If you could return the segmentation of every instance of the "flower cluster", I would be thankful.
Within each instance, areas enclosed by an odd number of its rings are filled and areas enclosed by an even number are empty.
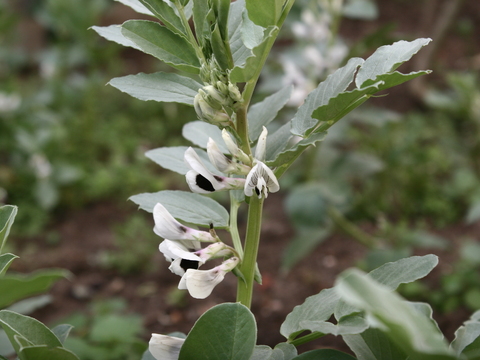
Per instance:
[[[209,138],[207,146],[207,153],[210,161],[214,167],[222,173],[233,174],[239,176],[246,176],[246,178],[220,176],[213,173],[207,168],[193,148],[188,148],[184,157],[186,163],[191,170],[187,172],[186,179],[191,191],[204,194],[216,191],[243,189],[246,196],[251,196],[255,193],[260,198],[266,198],[269,192],[277,192],[279,189],[279,184],[274,173],[263,161],[265,157],[267,130],[265,126],[258,140],[253,161],[237,146],[225,128],[222,132],[222,136],[227,147],[232,156],[232,160],[222,153],[213,139]]]
[[[240,260],[235,250],[221,241],[213,229],[209,231],[203,231],[191,228],[178,222],[162,204],[157,203],[153,210],[155,224],[154,232],[165,240],[158,247],[170,263],[169,270],[182,277],[177,288],[188,290],[192,297],[201,299],[210,295],[216,285],[223,280],[226,273],[231,271],[239,264]],[[210,138],[207,145],[207,154],[212,165],[220,172],[246,177],[231,177],[214,174],[207,168],[193,148],[188,148],[184,155],[184,160],[190,169],[186,174],[187,183],[193,192],[204,194],[216,191],[227,190],[243,189],[246,196],[268,197],[268,192],[275,192],[279,190],[279,184],[272,170],[261,161],[265,159],[267,129],[264,128],[257,142],[254,160],[246,155],[237,145],[225,129],[221,132],[223,139],[232,156],[232,159],[223,154],[216,143]],[[199,270],[199,267],[211,259],[224,257],[222,264],[209,270]],[[202,249],[202,243],[211,243]]]
[[[235,84],[231,83],[226,73],[220,69],[214,57],[212,57],[208,62],[202,66],[200,75],[203,80],[205,85],[198,92],[194,99],[194,107],[198,117],[201,120],[222,127],[227,127],[232,124],[231,119],[237,106],[243,102],[242,96],[238,88]]]
[[[178,288],[188,290],[191,296],[195,298],[202,299],[210,295],[216,285],[223,280],[226,273],[234,269],[239,262],[239,258],[235,256],[235,250],[223,243],[216,235],[213,230],[209,232],[197,230],[186,226],[177,221],[162,204],[157,203],[154,208],[153,213],[155,223],[154,232],[165,239],[160,245],[159,249],[171,264],[169,268],[172,273],[182,276]],[[221,257],[228,258],[222,264],[209,270],[198,270],[199,267],[209,260]],[[200,247],[202,242],[212,243],[204,248]]]

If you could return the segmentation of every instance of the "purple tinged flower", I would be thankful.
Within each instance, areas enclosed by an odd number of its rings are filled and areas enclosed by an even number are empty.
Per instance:
[[[200,248],[198,241],[207,242],[215,242],[216,240],[209,232],[197,230],[186,226],[180,223],[176,220],[173,217],[163,205],[157,202],[153,210],[154,222],[155,220],[154,232],[165,239],[174,240],[183,240],[182,243],[189,248]]]
[[[207,152],[210,162],[220,171],[226,173],[231,173],[243,175],[247,175],[251,168],[243,164],[235,162],[230,159],[223,154],[218,147],[215,141],[210,137],[207,144]]]
[[[185,339],[165,335],[157,334],[153,333],[149,342],[149,350],[155,359],[160,360],[178,360],[180,351]]]
[[[166,239],[159,245],[159,249],[164,255],[168,262],[172,262],[168,269],[172,272],[180,276],[184,275],[186,270],[190,268],[196,269],[203,264],[206,260],[204,260],[193,252],[189,251],[190,249],[195,250],[200,250],[200,245],[198,242],[198,247],[192,247],[190,248],[181,243],[181,241],[174,241]],[[214,245],[218,243],[212,244]]]
[[[263,197],[266,198],[268,197],[268,191],[273,193],[278,191],[280,187],[275,175],[272,170],[261,161],[257,161],[257,164],[255,165],[247,176],[244,188],[244,192],[246,196],[251,196],[255,193],[259,199]]]
[[[224,279],[226,273],[233,270],[238,264],[240,260],[236,257],[232,257],[224,262],[220,265],[209,270],[202,270],[188,269],[182,277],[178,286],[179,289],[187,289],[191,296],[198,299],[204,299],[210,295],[216,285]]]
[[[240,189],[244,186],[245,180],[238,178],[232,178],[215,175],[210,172],[205,166],[193,148],[189,147],[186,151],[184,157],[186,163],[192,169],[186,173],[186,180],[192,192],[205,194],[210,193],[215,191]]]

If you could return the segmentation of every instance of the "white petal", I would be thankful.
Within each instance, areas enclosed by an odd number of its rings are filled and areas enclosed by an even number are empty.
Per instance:
[[[200,158],[192,147],[189,147],[185,152],[184,159],[187,164],[191,169],[200,174],[209,181],[211,182],[214,188],[218,188],[219,186],[218,182],[215,178],[213,174],[207,169],[203,163]]]
[[[221,172],[227,173],[232,171],[232,164],[231,160],[226,157],[220,150],[215,142],[212,138],[209,138],[207,145],[207,154],[211,163]]]
[[[164,255],[169,257],[172,259],[179,259],[177,258],[195,261],[201,261],[200,257],[189,251],[187,247],[180,243],[166,239],[159,245],[159,249]]]
[[[247,176],[245,183],[244,190],[246,196],[252,196],[254,192],[260,199],[262,195],[266,197],[268,192],[277,192],[279,189],[279,185],[275,175],[271,169],[262,162],[258,161]]]
[[[157,202],[153,210],[154,219],[155,223],[154,232],[161,237],[172,240],[182,240],[184,245],[189,248],[198,249],[199,247],[197,241],[203,241],[212,242],[216,240],[209,232],[196,230],[183,225],[173,218],[173,217],[163,205]],[[191,242],[191,246],[186,245],[185,241]]]
[[[149,344],[149,350],[155,359],[160,360],[178,360],[180,351],[183,344],[185,340],[175,337],[164,335],[156,334],[152,334]]]
[[[200,270],[188,269],[182,279],[179,285],[179,289],[181,288],[181,284],[185,286],[188,290],[190,294],[194,298],[199,299],[203,299],[209,296],[213,290],[215,286],[223,280],[225,276],[225,272],[219,266],[209,270]],[[184,284],[181,283],[183,279]]]
[[[268,133],[268,132],[265,126],[263,126],[263,130],[258,139],[258,140],[255,151],[255,158],[260,161],[264,161],[265,160],[266,148],[266,140]]]
[[[155,223],[154,232],[158,235],[164,238],[174,239],[184,239],[188,229],[177,221],[173,217],[163,205],[157,202],[153,210],[153,214]]]
[[[180,258],[178,258],[173,261],[172,262],[168,269],[173,273],[179,276],[183,276],[185,274],[185,270],[182,268],[181,263],[182,259]]]

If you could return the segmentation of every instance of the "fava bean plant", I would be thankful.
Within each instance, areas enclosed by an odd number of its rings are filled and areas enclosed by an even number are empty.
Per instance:
[[[226,276],[237,276],[237,302],[216,305],[202,315],[188,334],[152,334],[148,349],[141,359],[174,360],[232,359],[245,360],[400,359],[480,359],[480,312],[475,313],[457,332],[455,341],[448,345],[433,318],[429,304],[408,302],[394,292],[398,286],[424,277],[436,266],[438,259],[433,255],[411,257],[383,265],[367,274],[353,268],[340,274],[334,286],[308,298],[288,315],[279,330],[286,340],[274,347],[256,344],[256,321],[250,310],[255,282],[261,283],[262,264],[257,262],[262,222],[262,209],[270,194],[281,190],[281,177],[305,150],[323,140],[329,128],[376,93],[428,73],[424,70],[404,74],[395,70],[431,41],[423,38],[380,47],[368,59],[352,58],[342,67],[332,73],[312,91],[288,122],[280,123],[276,116],[289,100],[292,89],[290,85],[252,105],[251,100],[263,66],[294,1],[290,0],[166,0],[121,0],[138,12],[151,16],[153,20],[131,20],[119,25],[92,28],[107,39],[142,51],[173,67],[177,72],[143,73],[112,79],[109,84],[141,100],[179,103],[194,107],[198,119],[185,123],[183,136],[195,145],[153,149],[145,155],[165,168],[184,175],[191,192],[166,190],[132,196],[131,200],[153,215],[155,233],[163,239],[159,248],[169,262],[171,272],[179,276],[179,289],[185,289],[194,298],[205,299]],[[5,310],[0,312],[0,322],[21,359],[77,359],[75,355],[62,347],[61,341],[66,335],[39,325],[26,330],[20,317]],[[333,349],[320,349],[298,354],[297,346],[327,335],[341,336],[356,357]],[[229,210],[207,195],[220,191],[229,193]],[[247,210],[245,237],[240,236],[237,221],[239,210]],[[216,266],[208,266],[211,259],[216,259]],[[59,357],[41,357],[54,353]]]

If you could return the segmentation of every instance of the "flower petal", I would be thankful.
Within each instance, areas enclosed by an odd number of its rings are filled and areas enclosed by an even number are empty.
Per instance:
[[[165,335],[157,334],[153,333],[151,338],[149,342],[149,350],[155,359],[160,360],[178,360],[180,351],[185,339]]]
[[[268,132],[265,126],[263,126],[263,130],[258,139],[258,140],[255,151],[255,158],[259,161],[263,161],[265,160],[266,148],[266,141],[268,133]]]
[[[158,235],[166,239],[175,240],[202,241],[213,242],[216,240],[209,232],[196,230],[183,225],[173,218],[173,217],[163,205],[157,202],[153,210],[153,214],[155,223],[154,232]],[[198,248],[195,243],[190,243],[192,244],[186,248]],[[184,246],[185,242],[183,242]]]
[[[181,283],[184,279],[184,284],[187,289],[192,297],[198,299],[203,299],[209,296],[213,290],[215,286],[223,280],[225,276],[225,271],[224,271],[218,267],[208,270],[200,270],[188,269],[182,278]],[[180,290],[180,283],[179,288]]]
[[[252,196],[254,192],[261,199],[262,195],[266,198],[268,196],[268,192],[276,192],[279,190],[279,186],[278,181],[272,170],[261,161],[257,161],[257,164],[255,165],[247,176],[245,183],[244,190],[246,196]]]
[[[180,243],[166,239],[159,245],[159,249],[165,256],[175,260],[179,258],[184,259],[201,262],[202,261],[200,257],[189,251],[187,247]],[[197,250],[199,249],[194,249]]]

